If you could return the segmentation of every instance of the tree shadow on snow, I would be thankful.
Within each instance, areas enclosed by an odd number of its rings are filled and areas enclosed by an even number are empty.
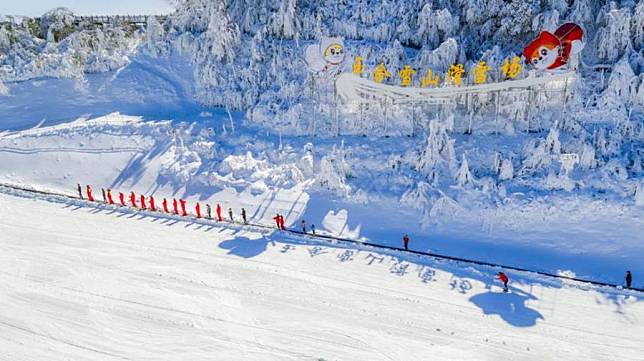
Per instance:
[[[252,258],[257,256],[265,251],[269,242],[273,241],[268,241],[265,237],[258,239],[250,239],[246,237],[235,237],[235,238],[223,241],[219,245],[219,247],[228,251],[227,254],[234,255],[245,258]]]
[[[487,315],[499,315],[505,321],[511,325],[517,327],[531,327],[536,325],[538,319],[544,319],[544,317],[537,311],[526,306],[526,301],[531,300],[536,300],[536,297],[519,289],[514,287],[510,287],[510,293],[496,292],[489,290],[487,292],[478,294],[471,297],[470,301],[481,309]]]

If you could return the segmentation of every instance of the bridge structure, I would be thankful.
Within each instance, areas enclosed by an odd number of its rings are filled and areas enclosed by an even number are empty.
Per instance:
[[[75,16],[73,23],[74,26],[79,27],[86,25],[98,26],[112,24],[120,24],[131,25],[139,27],[143,27],[146,26],[149,19],[154,18],[162,24],[168,17],[167,15],[89,15],[87,16]],[[13,25],[17,20],[6,20],[4,21],[0,21],[0,25]],[[41,20],[41,17],[34,17],[36,18],[31,18],[39,24]],[[21,19],[27,19],[26,17]]]

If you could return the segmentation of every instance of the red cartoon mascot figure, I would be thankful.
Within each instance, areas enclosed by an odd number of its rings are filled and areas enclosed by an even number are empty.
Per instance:
[[[542,70],[546,69],[553,70],[567,64],[571,56],[578,54],[584,48],[583,37],[583,30],[579,25],[572,23],[565,23],[556,30],[554,34],[547,31],[542,31],[538,37],[525,48],[523,53],[525,58],[526,63],[532,64],[537,69]]]

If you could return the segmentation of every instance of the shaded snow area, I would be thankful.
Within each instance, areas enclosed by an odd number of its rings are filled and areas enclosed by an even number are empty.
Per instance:
[[[345,248],[272,234],[208,226],[122,212],[80,207],[72,203],[53,203],[1,193],[0,226],[3,230],[0,261],[4,266],[0,274],[0,348],[5,359],[90,360],[144,359],[243,360],[411,360],[435,357],[444,360],[638,360],[644,350],[640,335],[644,333],[644,307],[639,294],[607,289],[585,289],[523,274],[508,273],[513,281],[506,295],[493,280],[496,269],[477,269],[396,253],[381,253],[367,249]]]

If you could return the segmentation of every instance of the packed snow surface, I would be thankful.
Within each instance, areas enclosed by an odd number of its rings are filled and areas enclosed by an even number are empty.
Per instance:
[[[0,226],[3,230],[0,251],[0,358],[8,360],[126,360],[161,359],[220,360],[414,360],[430,358],[445,360],[639,360],[643,352],[644,307],[639,294],[603,289],[584,289],[552,280],[511,273],[510,293],[503,293],[493,279],[495,270],[470,268],[406,255],[311,243],[277,233],[271,234],[86,207],[71,203],[54,203],[2,193],[0,197]]]

